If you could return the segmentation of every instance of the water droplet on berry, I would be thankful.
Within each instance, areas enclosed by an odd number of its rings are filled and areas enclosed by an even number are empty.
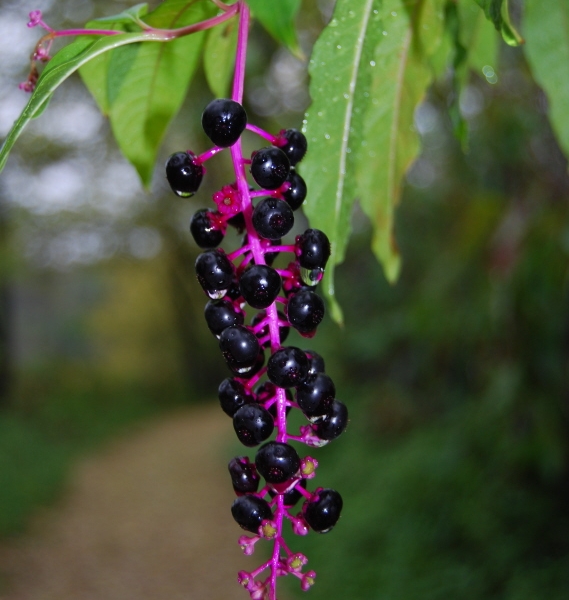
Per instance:
[[[221,299],[226,295],[227,289],[223,289],[225,290],[216,290],[208,291],[207,294],[211,299],[216,300]]]
[[[193,196],[194,194],[190,192],[186,192],[178,190],[173,190],[176,195],[180,197],[185,198]]]
[[[312,269],[308,269],[301,267],[300,269],[300,273],[302,281],[307,285],[311,286],[315,286],[319,283],[322,278],[324,273],[324,269],[320,268]]]

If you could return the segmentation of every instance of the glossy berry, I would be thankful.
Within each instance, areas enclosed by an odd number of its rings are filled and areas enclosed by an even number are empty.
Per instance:
[[[301,492],[298,489],[298,487],[306,489],[306,479],[301,479],[296,483],[294,487],[283,494],[283,503],[285,507],[290,508],[294,506],[303,496]],[[272,498],[276,496],[276,492],[270,489],[269,494]]]
[[[296,253],[300,266],[306,269],[324,269],[331,252],[330,247],[330,243],[325,233],[317,229],[308,229],[301,235],[297,236],[296,241]]]
[[[174,193],[181,197],[190,197],[199,189],[203,176],[204,171],[203,167],[195,162],[195,155],[190,152],[178,152],[173,154],[168,158],[165,166],[167,179]]]
[[[243,384],[236,380],[231,378],[226,378],[220,385],[218,389],[218,397],[222,410],[232,418],[237,410],[246,404],[254,401],[252,394],[248,393]]]
[[[229,99],[216,99],[209,103],[206,107],[202,115],[202,125],[206,134],[215,145],[221,147],[228,147],[233,145],[237,141],[247,125],[247,116],[243,107],[236,101]]]
[[[231,510],[234,520],[244,529],[250,532],[257,534],[259,528],[264,520],[270,520],[272,517],[272,511],[269,505],[265,500],[252,495],[244,495],[237,498],[233,503]]]
[[[321,322],[325,313],[324,302],[317,294],[309,290],[300,290],[289,297],[287,308],[287,317],[291,325],[301,333],[308,333],[314,331]]]
[[[322,440],[330,441],[335,439],[341,435],[346,429],[348,422],[348,413],[347,408],[341,401],[334,400],[330,409],[323,417],[317,419],[312,426],[314,433]]]
[[[257,361],[260,350],[259,342],[254,334],[247,328],[241,325],[234,325],[223,330],[220,336],[219,346],[228,365],[237,374],[245,373],[251,369]]]
[[[220,244],[224,237],[224,233],[219,229],[216,228],[212,222],[211,213],[206,209],[200,209],[193,216],[190,223],[190,231],[197,245],[201,248],[214,248]]]
[[[258,489],[260,478],[257,472],[254,464],[250,463],[248,457],[235,457],[229,462],[228,467],[233,487],[235,492],[240,495],[250,493],[255,493]]]
[[[279,334],[280,342],[283,343],[286,339],[290,331],[290,326],[280,324],[279,327]],[[266,318],[266,311],[262,310],[255,315],[251,321],[251,325],[253,327],[259,323]],[[261,338],[269,335],[269,326],[267,323],[262,329],[256,332],[257,337]],[[282,322],[286,322],[287,320],[285,315],[281,311],[277,311],[278,318]]]
[[[309,526],[315,531],[321,533],[327,533],[334,527],[339,519],[343,505],[343,501],[341,495],[336,491],[332,489],[328,489],[318,488],[313,495],[312,499],[308,500],[304,503],[302,511],[305,519]]]
[[[233,425],[238,438],[241,443],[248,447],[252,447],[257,445],[269,438],[273,431],[274,427],[274,419],[267,410],[258,404],[247,404],[237,410],[233,418]]]
[[[298,386],[306,379],[309,369],[309,361],[304,352],[298,348],[290,346],[281,348],[274,353],[269,359],[267,366],[267,373],[271,382],[280,387],[286,388]]]
[[[255,181],[261,188],[269,190],[277,189],[284,183],[288,176],[290,171],[290,162],[287,156],[281,149],[274,147],[266,147],[259,150],[253,154],[250,170],[252,176]]]
[[[281,278],[275,269],[266,265],[253,265],[242,274],[239,280],[240,288],[242,295],[249,305],[260,310],[266,308],[272,304],[276,298],[281,288]]]
[[[305,353],[310,361],[309,376],[317,375],[315,374],[319,373],[325,373],[325,362],[321,355],[312,350],[305,350]]]
[[[295,449],[288,444],[280,442],[272,441],[260,447],[256,454],[255,461],[258,473],[269,483],[282,483],[291,479],[297,472],[300,467],[300,459]]]
[[[307,187],[303,178],[295,171],[291,169],[290,173],[286,180],[289,185],[288,189],[282,193],[283,198],[289,205],[293,211],[297,210],[303,203],[307,194]]]
[[[263,198],[255,207],[252,218],[254,227],[258,234],[262,237],[271,240],[278,240],[287,234],[292,228],[294,224],[294,216],[291,207],[283,200],[275,198]]]
[[[195,268],[198,280],[203,289],[211,298],[216,299],[222,298],[233,281],[234,271],[233,265],[222,250],[209,250],[198,255],[195,264]]]
[[[335,398],[336,391],[334,383],[330,377],[323,373],[318,373],[317,375],[310,377],[296,388],[296,399],[300,408],[308,418],[318,417],[322,417],[330,412]]]
[[[264,365],[265,361],[265,353],[262,347],[253,366],[248,371],[239,373],[239,377],[243,379],[250,379],[262,369]]]
[[[302,160],[307,150],[307,140],[303,133],[294,128],[280,131],[278,146],[287,156],[291,165],[295,165]]]
[[[206,304],[204,311],[205,319],[209,329],[214,335],[219,336],[225,328],[234,325],[242,325],[244,321],[244,316],[242,312],[237,312],[232,302],[225,299],[211,300]]]

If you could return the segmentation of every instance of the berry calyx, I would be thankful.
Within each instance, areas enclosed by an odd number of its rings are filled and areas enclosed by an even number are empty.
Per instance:
[[[220,336],[219,346],[227,363],[231,370],[237,374],[247,373],[253,367],[257,361],[260,350],[260,346],[256,337],[247,327],[240,325],[234,325],[223,330]]]
[[[190,231],[197,245],[201,248],[214,248],[220,244],[224,237],[224,232],[213,223],[211,213],[206,209],[199,209],[193,216],[190,222]]]
[[[265,500],[252,495],[244,495],[237,498],[233,503],[231,509],[232,515],[236,522],[244,529],[253,533],[258,533],[258,530],[264,520],[270,520],[272,516],[272,512],[270,506]]]
[[[167,159],[165,167],[166,169],[166,176],[171,188],[175,194],[181,197],[191,197],[199,189],[203,176],[204,170],[202,166],[195,161],[196,157],[194,154],[189,152],[177,152],[173,154]]]
[[[280,275],[271,266],[257,264],[252,266],[243,273],[239,280],[239,284],[242,295],[248,304],[254,308],[258,309],[262,309],[266,308],[272,304],[276,298],[280,290],[282,284]]]
[[[223,297],[233,281],[234,271],[234,267],[222,250],[217,249],[207,251],[198,255],[195,264],[196,275],[200,284],[206,293],[213,299],[219,299]]]
[[[292,128],[285,130],[281,130],[277,142],[277,146],[285,153],[289,160],[292,167],[302,160],[307,150],[307,140],[304,134],[296,129]]]
[[[271,240],[278,240],[287,234],[292,228],[294,224],[294,216],[291,207],[283,200],[275,198],[263,198],[255,207],[252,218],[254,227],[257,233],[263,238]]]
[[[270,381],[279,387],[286,388],[298,386],[308,377],[309,363],[308,359],[303,351],[296,347],[291,346],[289,347],[283,347],[276,351],[270,358],[267,365],[267,373]]]
[[[255,464],[260,475],[264,477],[267,482],[272,484],[283,483],[291,479],[297,472],[300,466],[300,459],[295,449],[287,443],[273,441],[267,443],[260,447],[256,454],[255,460]]]
[[[260,477],[257,473],[255,465],[251,463],[247,457],[235,457],[229,462],[228,467],[234,491],[239,495],[257,492],[260,480]]]
[[[245,405],[236,411],[233,418],[233,425],[238,438],[241,443],[249,448],[257,445],[269,438],[273,431],[274,427],[274,419],[267,410],[258,404],[254,403]]]
[[[312,498],[306,501],[303,505],[302,511],[304,518],[310,527],[315,531],[321,533],[327,533],[334,527],[339,519],[343,505],[343,501],[341,496],[337,491],[327,488],[318,488],[314,493]]]
[[[272,190],[279,188],[286,180],[290,171],[290,162],[287,156],[280,148],[274,147],[266,147],[259,150],[253,154],[250,170],[252,176],[256,183],[263,189]]]
[[[229,147],[236,143],[247,125],[247,115],[242,105],[235,101],[230,99],[215,99],[208,104],[204,110],[202,116],[202,126],[206,134],[215,145],[221,147]]]

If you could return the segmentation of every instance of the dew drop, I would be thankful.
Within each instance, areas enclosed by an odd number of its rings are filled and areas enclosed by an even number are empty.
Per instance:
[[[224,290],[218,290],[208,291],[207,294],[211,299],[218,300],[216,299],[221,299],[226,295],[227,289],[222,289]]]
[[[397,16],[397,12],[396,11],[392,11],[391,14],[394,18],[395,17]]]
[[[327,133],[324,135],[325,139],[329,140],[330,139],[330,135]]]
[[[345,93],[344,92],[343,96],[345,99],[349,99],[349,94]]]
[[[333,20],[329,23],[329,27],[337,27],[338,23],[337,19],[331,19]]]
[[[346,148],[346,153],[348,153],[348,154],[352,152],[351,148],[347,147],[349,148]]]
[[[383,31],[382,33],[385,37],[386,36],[388,35],[387,31]]]
[[[324,274],[324,269],[320,268],[312,269],[306,269],[302,267],[300,269],[300,275],[303,282],[307,285],[312,287],[317,285],[321,280]]]
[[[374,67],[375,65],[376,67],[376,62],[372,60],[371,62],[370,60],[370,66]]]
[[[374,9],[373,13],[376,15],[380,12],[376,9]]]
[[[194,193],[192,192],[182,191],[178,190],[174,190],[175,194],[180,197],[184,198],[188,198],[194,195]]]
[[[341,48],[342,50],[342,46],[341,45],[337,45],[336,48],[340,50]]]
[[[323,112],[322,111],[318,111],[317,116],[321,117],[323,114]]]
[[[348,14],[350,17],[354,17],[355,15],[354,11],[350,10],[348,13]]]

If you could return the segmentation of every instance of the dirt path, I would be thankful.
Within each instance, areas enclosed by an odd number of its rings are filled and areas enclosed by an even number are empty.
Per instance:
[[[110,445],[102,453],[81,462],[74,471],[68,491],[58,505],[37,516],[27,535],[0,546],[0,572],[5,583],[0,594],[0,600],[221,600],[248,598],[247,593],[236,584],[236,574],[239,569],[250,569],[259,564],[255,557],[243,557],[236,543],[241,531],[232,520],[229,508],[233,498],[226,468],[229,456],[222,456],[218,440],[231,432],[231,423],[217,407],[182,412],[151,424]]]

